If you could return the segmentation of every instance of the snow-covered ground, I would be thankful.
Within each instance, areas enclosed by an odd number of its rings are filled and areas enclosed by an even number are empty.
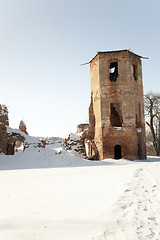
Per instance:
[[[134,240],[138,239],[143,240],[147,239],[160,240],[160,158],[150,158],[146,161],[128,161],[124,159],[118,160],[107,159],[103,161],[91,161],[85,160],[71,152],[63,150],[60,143],[53,144],[55,145],[46,146],[46,149],[30,147],[23,152],[20,151],[13,156],[0,155],[0,239],[7,240],[98,240]]]

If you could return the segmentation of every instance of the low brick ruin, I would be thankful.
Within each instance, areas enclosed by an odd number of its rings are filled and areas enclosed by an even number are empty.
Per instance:
[[[6,154],[8,153],[8,147],[9,149],[8,139],[7,130],[6,126],[9,126],[8,114],[8,110],[6,106],[4,105],[0,105],[0,152],[2,152]]]
[[[9,126],[8,111],[7,107],[4,105],[0,105],[0,153],[3,153],[7,155],[13,155],[14,153],[14,152],[16,141],[24,141],[24,137],[19,134],[15,133],[7,133],[7,127]]]

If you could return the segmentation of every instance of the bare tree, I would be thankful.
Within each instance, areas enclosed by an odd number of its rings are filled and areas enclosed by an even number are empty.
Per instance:
[[[149,93],[148,93],[144,96],[145,100],[145,106],[146,120],[147,118],[146,124],[149,126],[152,138],[154,153],[155,151],[155,155],[159,156],[160,154],[160,94],[155,94],[151,92]]]

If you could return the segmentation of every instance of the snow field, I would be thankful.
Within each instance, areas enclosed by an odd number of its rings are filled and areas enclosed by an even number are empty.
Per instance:
[[[160,170],[160,163],[156,164],[147,162],[142,164],[141,168],[137,169],[130,183],[127,184],[124,193],[112,207],[108,215],[108,219],[106,222],[106,227],[104,231],[98,236],[92,239],[96,240],[100,239],[115,240],[119,239],[124,240],[130,239],[131,240],[148,240],[146,239],[159,240],[160,238],[160,189],[158,183],[154,180],[153,169]],[[160,178],[157,174],[159,181]]]
[[[159,160],[147,162],[118,160],[107,159],[103,161],[89,161],[81,159],[78,155],[71,151],[65,152],[59,142],[44,149],[35,148],[31,147],[24,152],[20,152],[13,156],[0,155],[0,187],[1,191],[0,204],[0,239],[11,240],[48,240],[52,239],[57,240],[101,240],[105,239],[110,240],[122,240],[151,239],[155,240],[160,239],[160,230],[159,221],[160,217],[159,202],[160,197],[159,192],[159,179],[158,169],[160,169],[160,164]]]

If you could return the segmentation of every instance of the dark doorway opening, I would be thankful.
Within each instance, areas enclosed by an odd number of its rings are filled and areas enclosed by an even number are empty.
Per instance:
[[[139,159],[142,159],[142,152],[140,144],[138,144],[138,155]]]
[[[115,145],[114,148],[114,159],[121,159],[122,157],[122,150],[120,145]]]
[[[7,155],[14,155],[15,143],[9,143],[7,147]]]

